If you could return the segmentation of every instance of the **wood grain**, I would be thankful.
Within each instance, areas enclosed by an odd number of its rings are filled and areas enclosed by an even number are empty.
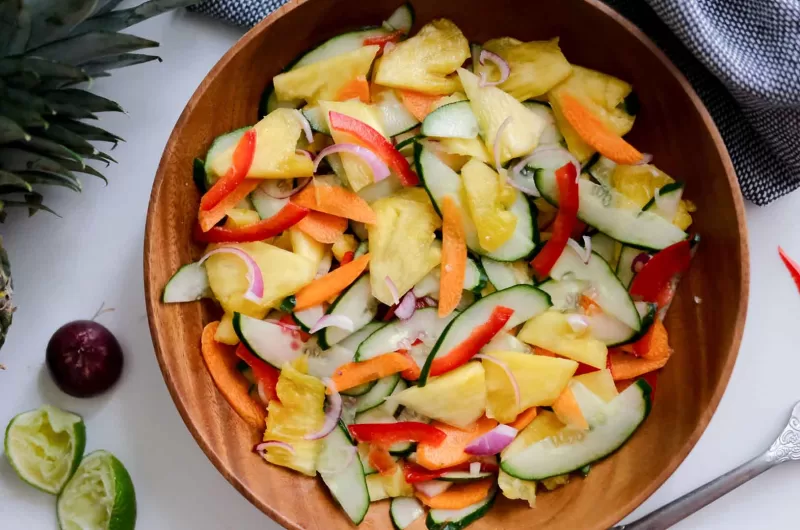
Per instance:
[[[675,353],[664,371],[651,417],[619,453],[593,467],[588,479],[575,479],[569,486],[540,496],[536,510],[529,510],[524,502],[500,499],[491,513],[469,529],[607,529],[651,495],[681,463],[704,431],[725,389],[736,358],[745,319],[749,277],[747,241],[742,200],[727,151],[709,115],[684,78],[649,39],[628,22],[597,0],[526,1],[494,0],[490,5],[477,0],[415,1],[418,25],[440,16],[455,20],[470,40],[478,42],[506,34],[526,41],[557,36],[569,61],[610,73],[634,84],[643,108],[628,139],[640,150],[653,153],[659,167],[687,184],[687,196],[698,205],[693,228],[704,238],[691,270],[682,283],[667,322]],[[144,263],[147,310],[156,354],[171,395],[188,428],[219,471],[255,505],[286,528],[310,530],[353,528],[318,481],[264,463],[250,451],[260,436],[238,417],[214,386],[200,355],[200,337],[204,324],[220,316],[211,303],[161,305],[161,290],[173,272],[181,265],[198,258],[202,249],[189,238],[200,198],[192,182],[192,158],[204,155],[214,136],[256,122],[259,99],[266,84],[298,53],[343,30],[382,21],[398,4],[398,0],[301,0],[284,6],[245,35],[208,74],[187,105],[166,146],[152,191],[145,236]],[[360,529],[390,529],[386,501],[373,507]]]

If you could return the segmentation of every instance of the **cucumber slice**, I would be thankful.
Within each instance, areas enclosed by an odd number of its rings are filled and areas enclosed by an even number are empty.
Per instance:
[[[551,279],[537,286],[550,295],[553,308],[563,312],[569,312],[576,311],[578,307],[580,295],[590,287],[591,283],[585,280],[571,280],[563,279],[559,281]]]
[[[385,129],[386,133],[390,138],[406,132],[414,128],[419,125],[419,121],[409,112],[397,96],[394,90],[384,90],[378,95],[374,105],[380,117]]]
[[[570,279],[585,280],[591,283],[590,289],[594,289],[594,301],[607,313],[615,317],[638,332],[641,328],[640,318],[632,299],[627,291],[605,260],[593,251],[589,261],[585,263],[575,250],[568,246],[553,267],[550,273],[551,277],[557,280],[561,280],[568,275]]]
[[[478,261],[468,256],[466,267],[463,287],[463,289],[479,295],[486,285],[488,280],[486,273]],[[441,272],[440,268],[436,267],[419,281],[412,289],[414,295],[418,298],[429,296],[435,299],[439,299],[439,293]]]
[[[481,259],[481,263],[489,280],[497,290],[502,290],[512,286],[522,284],[533,285],[533,281],[529,273],[526,274],[523,269],[511,263],[495,261],[484,256]]]
[[[432,343],[436,341],[444,330],[458,314],[452,314],[444,318],[438,317],[438,308],[431,307],[418,310],[407,320],[395,320],[382,326],[361,343],[356,352],[355,361],[362,361],[370,359],[389,352],[394,352],[400,349],[406,349],[418,338],[424,342]]]
[[[547,103],[532,100],[524,103],[524,106],[536,114],[545,121],[545,126],[539,139],[539,146],[550,145],[565,145],[565,141],[556,124],[553,112]]]
[[[304,332],[309,332],[325,313],[322,305],[317,305],[304,310],[292,313],[293,319]]]
[[[480,293],[486,285],[488,280],[486,273],[479,263],[470,257],[467,258],[464,280],[464,289],[476,293]]]
[[[359,414],[372,409],[380,405],[384,404],[386,398],[391,395],[401,378],[399,374],[393,374],[393,375],[379,379],[369,392],[358,398],[356,404],[356,413]]]
[[[307,106],[301,110],[303,115],[308,121],[313,131],[330,136],[331,133],[326,119],[321,109],[317,106]]]
[[[207,191],[205,163],[202,159],[196,157],[193,161],[193,180],[201,196]]]
[[[430,296],[435,299],[439,299],[440,279],[440,268],[435,268],[420,280],[412,289],[413,293],[418,299],[426,296]]]
[[[657,202],[654,196],[643,208],[644,212],[650,210],[659,215],[671,223],[678,211],[684,190],[684,184],[680,182],[674,182],[664,186],[657,191],[659,198]]]
[[[280,199],[270,196],[267,192],[266,188],[270,182],[264,182],[257,187],[249,196],[255,210],[259,215],[262,220],[271,218],[275,215],[289,202],[289,198]]]
[[[459,510],[454,510],[432,509],[428,514],[426,521],[427,530],[462,530],[485,515],[491,509],[496,497],[497,488],[492,488],[486,498],[474,504]]]
[[[478,137],[479,131],[478,123],[469,101],[459,101],[441,106],[426,116],[422,124],[421,132],[424,136],[446,138],[464,138],[469,139]]]
[[[552,438],[547,438],[501,459],[501,468],[508,474],[524,480],[539,480],[575,471],[616,451],[635,431],[649,414],[651,389],[646,382],[640,379],[603,407],[602,413],[586,415],[590,428],[579,441],[571,443],[555,443]]]
[[[395,30],[399,30],[407,34],[409,33],[415,19],[415,11],[410,3],[405,3],[405,4],[396,9],[389,18],[385,21],[385,25],[388,25]]]
[[[425,511],[420,501],[413,497],[396,497],[391,500],[390,509],[390,515],[393,525],[396,530],[404,530],[408,527],[415,521],[424,515]]]
[[[344,33],[331,38],[306,53],[299,58],[289,70],[293,70],[340,55],[353,51],[362,47],[364,39],[371,37],[377,37],[387,35],[392,32],[382,27],[369,27],[363,29]]]
[[[367,393],[378,381],[371,381],[341,392],[342,395],[347,396],[354,397],[358,397],[363,395]]]
[[[444,331],[426,360],[419,379],[419,385],[424,387],[432,362],[436,358],[445,356],[466,340],[475,328],[487,322],[495,307],[501,306],[514,310],[513,314],[506,324],[504,329],[508,330],[530,319],[544,311],[551,306],[549,295],[533,286],[525,285],[518,285],[491,294],[477,301],[453,319]]]
[[[506,332],[496,334],[494,338],[481,349],[481,353],[488,353],[498,351],[506,352],[507,351],[525,353],[531,353],[531,347],[518,339],[510,333]]]
[[[591,236],[591,240],[592,250],[601,256],[604,260],[610,264],[613,262],[615,255],[615,250],[616,242],[610,237],[602,232],[598,232]]]
[[[637,209],[627,198],[614,190],[595,183],[587,179],[579,179],[579,205],[578,216],[582,221],[615,239],[626,244],[646,249],[660,250],[685,239],[687,234],[662,217],[652,212]],[[570,162],[572,156],[565,150],[556,150],[541,154],[536,161],[526,166],[526,170],[535,172],[535,184],[543,198],[555,206],[558,206],[558,191],[555,170]]]
[[[635,302],[635,306],[642,322],[640,331],[636,331],[616,318],[606,313],[602,313],[585,316],[589,324],[589,329],[592,337],[604,343],[609,347],[617,346],[635,341],[646,333],[653,321],[657,312],[657,305],[644,302]]]
[[[392,174],[388,177],[380,181],[368,185],[358,191],[358,195],[368,203],[371,204],[376,201],[390,196],[404,187],[396,176]],[[328,158],[331,158],[335,155],[332,155]]]
[[[332,377],[335,372],[340,366],[353,361],[353,352],[350,350],[339,345],[336,345],[329,349],[323,350],[318,347],[311,347],[308,342],[306,346],[306,352],[308,355],[308,374],[320,379]],[[352,389],[344,392],[350,392],[354,389]],[[344,394],[348,396],[354,394]]]
[[[623,286],[627,289],[635,276],[635,272],[633,270],[633,262],[637,256],[643,252],[642,250],[628,246],[623,246],[616,269],[616,274]]]
[[[322,440],[322,448],[317,461],[317,467],[323,481],[333,497],[342,508],[354,524],[358,525],[362,522],[368,510],[370,501],[366,483],[366,479],[360,458],[350,454],[355,448],[347,432],[347,427],[340,421],[337,427]],[[349,463],[342,469],[342,461]]]
[[[367,241],[362,241],[357,248],[354,254],[354,259],[362,256],[368,253],[369,249],[369,246]]]
[[[612,181],[612,175],[617,165],[615,162],[603,156],[598,156],[595,160],[588,164],[586,170],[598,183],[607,188],[613,188]]]
[[[302,343],[292,330],[287,329],[280,325],[254,318],[235,312],[232,320],[234,331],[245,346],[264,361],[276,368],[281,369],[284,363],[293,361],[303,353]]]
[[[400,404],[393,400],[384,402],[382,408],[388,413],[393,416],[397,415],[397,413],[400,407]],[[408,383],[404,380],[400,379],[391,394],[391,396],[398,394],[409,387]]]
[[[352,322],[356,331],[370,323],[377,313],[378,302],[372,295],[369,274],[364,274],[342,293],[330,307],[327,314],[347,316]],[[352,333],[337,327],[327,327],[322,330],[319,341],[321,347],[327,349],[344,339]]]
[[[498,249],[492,252],[485,251],[479,244],[477,230],[471,219],[467,216],[463,218],[466,239],[468,248],[478,255],[483,255],[499,261],[514,261],[526,258],[532,254],[538,243],[539,237],[536,219],[537,212],[535,207],[529,202],[524,194],[518,192],[517,199],[510,209],[518,219],[515,231],[511,238]],[[462,201],[462,185],[460,176],[420,143],[416,143],[414,148],[415,162],[417,172],[437,212],[441,214],[440,204],[444,197],[450,195],[455,201],[462,211],[466,211],[466,206]]]
[[[240,139],[251,126],[247,126],[222,135],[214,139],[206,155],[205,160],[206,188],[210,188],[220,176],[214,173],[212,169],[212,163],[219,155],[238,143]]]
[[[448,482],[461,483],[479,480],[490,477],[494,474],[490,472],[480,472],[476,474],[472,474],[467,471],[452,471],[443,474],[436,480],[440,480]]]
[[[182,266],[170,279],[165,286],[162,296],[162,303],[178,303],[195,301],[212,296],[205,267],[195,262]]]

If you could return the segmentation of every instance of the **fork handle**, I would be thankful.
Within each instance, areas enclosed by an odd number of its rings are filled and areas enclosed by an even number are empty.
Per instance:
[[[766,471],[777,463],[763,454],[727,473],[667,504],[635,522],[625,525],[615,526],[610,530],[664,530],[697,511],[746,482]]]

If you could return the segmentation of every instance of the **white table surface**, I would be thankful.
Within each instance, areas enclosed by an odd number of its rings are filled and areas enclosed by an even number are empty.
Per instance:
[[[182,109],[207,72],[241,34],[241,30],[186,12],[165,15],[134,27],[134,33],[159,41],[163,63],[150,63],[115,72],[113,78],[97,81],[94,90],[119,102],[129,114],[107,114],[101,120],[101,125],[127,139],[112,154],[120,163],[105,170],[109,187],[87,175],[82,195],[56,188],[48,190],[47,201],[63,218],[41,213],[30,219],[15,218],[0,228],[12,261],[18,311],[0,359],[8,370],[0,372],[0,428],[15,414],[47,402],[83,414],[88,428],[87,450],[108,449],[124,461],[136,485],[140,530],[278,530],[276,525],[235,491],[208,461],[181,420],[166,389],[153,352],[144,306],[142,260],[143,234],[150,189],[164,145]],[[674,475],[627,520],[633,520],[764,451],[785,423],[792,405],[800,398],[798,342],[800,338],[800,296],[775,252],[779,244],[800,260],[800,233],[796,231],[800,192],[762,208],[746,205],[751,254],[751,286],[749,315],[740,354],[725,396],[703,437]],[[98,318],[118,337],[127,358],[121,381],[107,395],[91,399],[73,399],[56,389],[44,366],[45,345],[54,330],[68,321],[91,317],[102,303],[116,310]],[[798,528],[795,509],[800,489],[800,471],[788,463],[761,476],[674,527],[681,529],[709,529]],[[54,498],[22,484],[4,458],[0,461],[0,529],[54,529]]]

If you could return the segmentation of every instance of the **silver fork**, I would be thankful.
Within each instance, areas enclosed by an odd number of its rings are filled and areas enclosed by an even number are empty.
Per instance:
[[[785,428],[766,452],[733,470],[721,476],[632,523],[613,527],[611,530],[664,530],[697,511],[746,482],[777,465],[790,460],[800,460],[800,401],[794,407],[790,418]]]

